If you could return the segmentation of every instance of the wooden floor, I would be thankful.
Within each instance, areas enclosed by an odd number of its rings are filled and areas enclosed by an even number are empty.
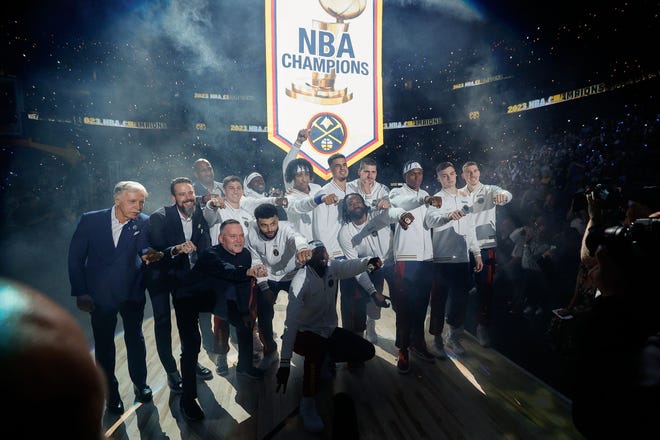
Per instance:
[[[568,439],[581,437],[573,427],[570,416],[570,401],[495,351],[483,348],[468,334],[465,339],[466,355],[459,358],[450,353],[449,360],[426,363],[411,356],[411,372],[406,375],[399,374],[395,366],[394,315],[391,309],[383,309],[382,319],[377,322],[377,331],[380,337],[376,347],[376,356],[359,372],[350,372],[344,364],[338,364],[335,380],[325,383],[316,403],[326,427],[322,434],[312,435],[305,432],[297,412],[302,388],[302,359],[294,355],[287,394],[275,393],[277,363],[268,371],[264,380],[256,382],[237,378],[235,372],[236,352],[233,347],[229,354],[230,372],[225,378],[215,374],[214,360],[204,351],[199,361],[214,372],[213,380],[198,383],[199,401],[207,416],[200,422],[187,422],[178,410],[178,396],[170,393],[164,371],[156,353],[152,319],[145,320],[144,331],[148,349],[149,384],[154,392],[154,403],[127,405],[133,397],[131,381],[128,376],[123,339],[117,334],[117,375],[126,410],[122,417],[106,414],[104,421],[107,439],[264,439],[351,438],[339,432],[351,424],[351,414],[357,418],[360,439]],[[282,292],[275,307],[274,330],[281,336],[287,296]],[[181,352],[173,314],[174,356]]]

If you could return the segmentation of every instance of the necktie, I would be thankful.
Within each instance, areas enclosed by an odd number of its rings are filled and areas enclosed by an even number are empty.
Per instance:
[[[130,238],[130,234],[132,222],[128,221],[122,228],[122,230],[116,247],[118,248],[122,242]]]

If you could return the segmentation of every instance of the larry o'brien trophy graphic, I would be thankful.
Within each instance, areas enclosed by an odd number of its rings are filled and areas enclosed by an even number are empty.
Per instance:
[[[353,99],[353,93],[348,91],[349,88],[335,89],[336,69],[332,68],[328,73],[316,71],[312,72],[311,82],[306,82],[302,84],[291,84],[291,88],[286,88],[285,92],[287,96],[317,104],[328,105],[342,104]],[[336,18],[336,22],[325,22],[317,20],[312,20],[312,28],[319,31],[331,32],[337,38],[343,33],[348,31],[349,25],[345,20],[356,18],[365,10],[367,0],[319,0],[320,5],[327,13]]]

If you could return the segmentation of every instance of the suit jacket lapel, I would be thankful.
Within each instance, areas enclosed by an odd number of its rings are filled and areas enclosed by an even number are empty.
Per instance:
[[[100,230],[106,231],[99,235],[98,239],[100,239],[103,248],[110,250],[114,250],[115,248],[112,231],[112,222],[111,220],[112,210],[110,207],[102,218],[103,228]]]
[[[166,215],[167,221],[175,234],[174,241],[173,245],[182,243],[186,240],[181,220],[181,217],[177,208],[175,204],[171,206],[166,208]]]

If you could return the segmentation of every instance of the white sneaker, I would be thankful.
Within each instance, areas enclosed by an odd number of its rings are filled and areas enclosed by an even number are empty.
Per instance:
[[[373,344],[376,344],[378,341],[378,336],[375,328],[376,320],[367,317],[366,326],[366,339]]]
[[[322,420],[317,411],[315,401],[313,397],[303,397],[301,401],[300,408],[300,413],[305,429],[310,432],[317,433],[323,431],[324,425]]]
[[[483,347],[489,347],[491,342],[488,327],[479,324],[476,331],[477,337],[479,344]]]

